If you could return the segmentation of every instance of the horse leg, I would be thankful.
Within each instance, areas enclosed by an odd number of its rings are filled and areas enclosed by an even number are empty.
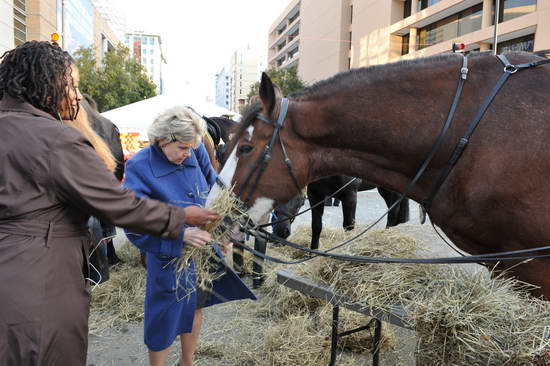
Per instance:
[[[244,257],[243,259],[244,250],[240,248],[234,245],[232,253],[233,267],[234,271],[240,276],[244,276]],[[239,233],[235,235],[235,240],[237,240],[241,243],[244,244],[246,238],[244,233]]]
[[[404,198],[399,205],[399,213],[398,224],[400,224],[408,222],[410,218],[409,204],[409,200],[408,198]],[[401,194],[396,194],[396,199],[399,199],[400,195]]]
[[[351,192],[347,192],[345,196],[343,197],[342,202],[343,226],[344,230],[349,231],[353,230],[355,227],[355,223],[357,200],[357,191],[353,190]]]
[[[261,256],[255,256],[252,266],[253,274],[253,289],[257,289],[264,283],[265,279],[265,275],[263,270],[263,266],[264,260]],[[266,244],[267,244],[265,239],[257,238],[256,236],[254,244],[254,249],[259,252],[265,255],[267,249]]]
[[[322,218],[324,211],[324,204],[319,204],[311,210],[312,222],[312,230],[311,249],[319,249],[319,241],[322,229]],[[311,208],[315,205],[320,202],[324,202],[325,198],[324,195],[320,195],[310,191],[308,186],[308,198]]]
[[[387,220],[386,229],[395,226],[399,224],[400,206],[399,205],[390,210],[387,216]],[[377,187],[378,191],[380,195],[384,200],[388,209],[392,206],[395,201],[394,197],[392,192],[381,187]],[[408,202],[407,205],[408,208]]]

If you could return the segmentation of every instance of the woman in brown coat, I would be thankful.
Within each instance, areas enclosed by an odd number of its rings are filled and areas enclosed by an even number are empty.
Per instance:
[[[173,238],[178,237],[184,223],[199,225],[219,218],[213,213],[196,207],[180,208],[145,199],[137,199],[130,191],[123,189],[96,154],[88,140],[75,129],[65,124],[61,120],[74,120],[78,112],[81,96],[78,90],[79,74],[68,53],[46,42],[32,41],[4,53],[0,66],[0,365],[18,366],[35,365],[85,365],[86,359],[89,304],[88,263],[88,237],[86,225],[89,216],[94,215],[119,226],[138,232]],[[211,238],[204,232],[194,245],[202,245]]]

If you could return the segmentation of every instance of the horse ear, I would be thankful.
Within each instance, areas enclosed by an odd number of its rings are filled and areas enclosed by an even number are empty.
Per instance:
[[[260,98],[265,109],[268,114],[271,114],[275,106],[276,100],[276,96],[274,87],[272,82],[268,75],[264,71],[262,74],[260,86],[259,90]]]

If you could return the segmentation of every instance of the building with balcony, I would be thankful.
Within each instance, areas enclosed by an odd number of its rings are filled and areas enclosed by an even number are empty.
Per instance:
[[[334,74],[349,69],[350,61],[350,41],[351,9],[350,0],[293,0],[270,27],[268,41],[268,68],[284,68],[297,67],[299,76],[306,82],[311,83],[329,77]]]
[[[496,0],[376,0],[367,5],[360,1],[354,1],[353,8],[354,18],[363,19],[352,24],[352,67],[366,66],[405,59],[435,55],[450,51],[454,42],[464,43],[467,51],[493,50],[494,21]],[[499,0],[497,44],[497,52],[513,50],[535,51],[550,48],[550,0]],[[375,18],[370,14],[379,14]]]
[[[275,21],[269,30],[268,63],[269,68],[298,66],[298,75],[305,81],[310,83],[327,78],[339,72],[354,68],[397,61],[403,59],[429,56],[451,51],[453,42],[464,43],[467,51],[480,51],[492,49],[496,0],[293,0]],[[497,51],[517,50],[536,51],[550,48],[550,0],[499,0]]]
[[[163,67],[167,63],[162,51],[162,41],[160,35],[151,33],[147,33],[140,31],[136,31],[134,32],[126,33],[124,43],[130,50],[130,55],[136,59],[145,69],[150,78],[157,86],[157,92],[160,94],[164,94]]]
[[[268,69],[297,67],[299,62],[301,13],[300,12],[301,0],[292,0],[290,3],[272,25],[269,30],[268,43]]]

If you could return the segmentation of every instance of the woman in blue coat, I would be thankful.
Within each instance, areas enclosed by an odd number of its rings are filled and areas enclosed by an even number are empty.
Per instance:
[[[193,365],[193,355],[198,339],[202,317],[203,293],[195,288],[196,284],[194,264],[190,263],[187,270],[177,276],[174,258],[181,257],[185,245],[200,247],[204,241],[205,232],[193,227],[187,227],[177,240],[173,240],[149,235],[139,235],[126,231],[129,240],[141,250],[146,252],[147,260],[147,277],[144,319],[144,339],[149,351],[150,365],[164,365],[169,353],[169,348],[179,334],[182,351],[181,366],[189,366]],[[143,149],[127,162],[124,185],[135,192],[137,196],[144,196],[183,207],[192,205],[203,206],[210,188],[214,183],[217,176],[212,167],[201,139],[206,128],[204,120],[188,108],[175,107],[159,115],[150,127],[148,133],[151,145]],[[240,298],[252,297],[244,290]]]

